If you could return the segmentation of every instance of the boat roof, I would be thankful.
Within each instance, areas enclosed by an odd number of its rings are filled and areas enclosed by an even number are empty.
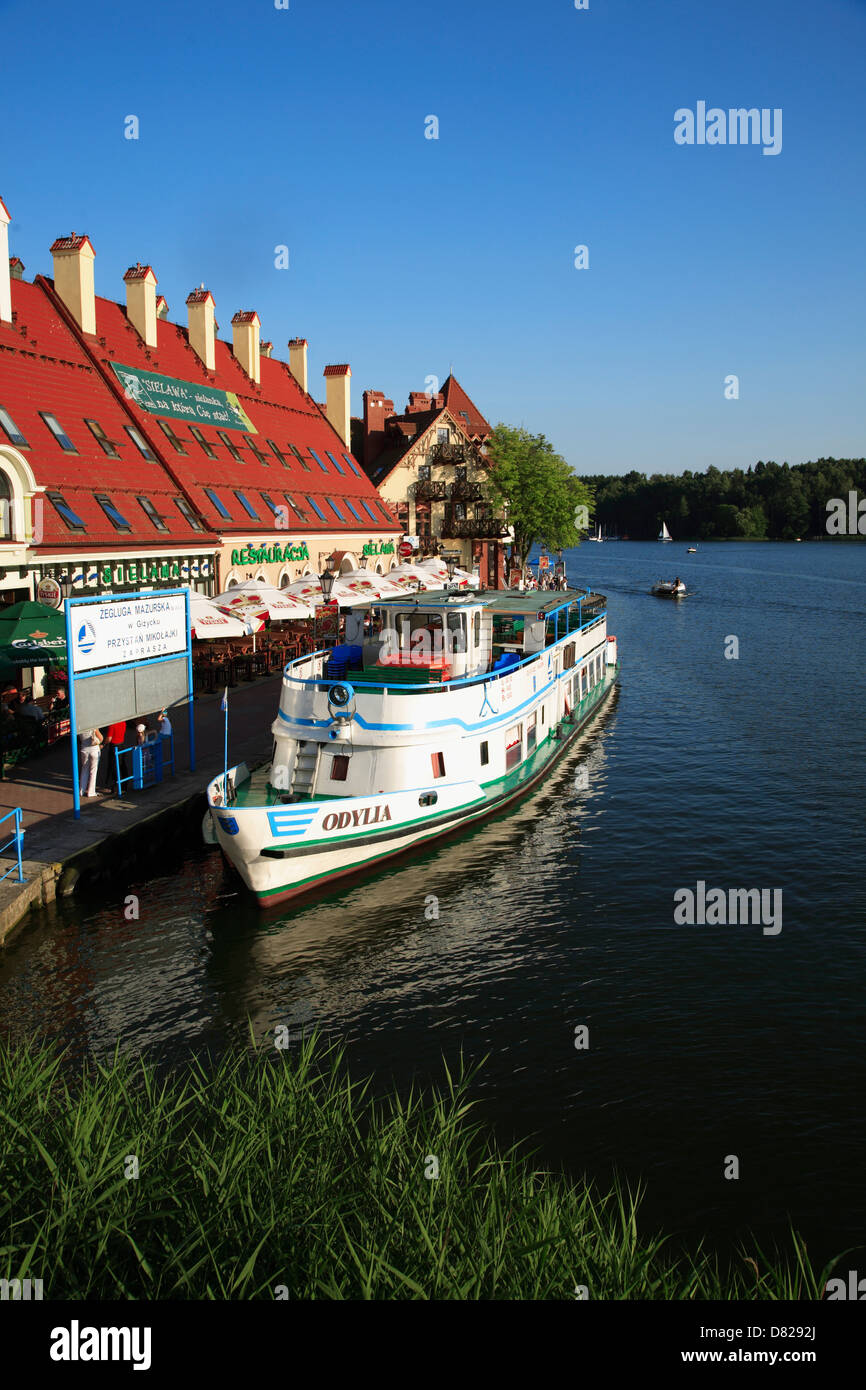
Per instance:
[[[453,610],[469,606],[481,606],[503,614],[524,615],[551,614],[574,603],[588,600],[605,601],[602,596],[583,589],[568,589],[559,591],[492,590],[483,592],[463,592],[451,594],[444,591],[432,590],[388,599],[372,600],[371,606],[386,608],[422,607],[426,610],[437,609]]]

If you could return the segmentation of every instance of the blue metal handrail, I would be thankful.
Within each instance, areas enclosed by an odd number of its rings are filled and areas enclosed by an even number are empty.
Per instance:
[[[376,682],[367,681],[350,678],[353,688],[376,690],[387,689],[400,694],[422,694],[498,680],[513,673],[579,633],[583,633],[598,625],[606,616],[606,611],[578,627],[573,629],[547,646],[526,657],[521,661],[498,672],[487,672],[480,675],[447,681],[432,682],[415,686],[389,685],[387,679]],[[324,649],[293,660],[284,667],[283,676],[302,686],[316,686],[324,684],[346,684],[345,680],[330,681],[324,676],[304,678],[290,674],[295,665],[329,655]]]
[[[18,882],[25,882],[22,867],[22,841],[24,829],[21,823],[22,813],[22,808],[16,808],[0,818],[0,826],[5,821],[13,817],[15,822],[15,830],[10,839],[0,845],[0,853],[4,852],[10,845],[15,844],[17,852],[17,864]],[[16,870],[14,865],[0,876],[0,883]]]

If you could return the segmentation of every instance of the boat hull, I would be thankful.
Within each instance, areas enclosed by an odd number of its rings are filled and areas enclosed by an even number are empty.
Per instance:
[[[266,809],[212,808],[211,813],[215,835],[226,855],[263,908],[275,907],[322,892],[335,882],[376,870],[382,863],[462,831],[487,818],[507,810],[540,784],[587,726],[609,702],[618,680],[618,665],[609,667],[603,680],[512,775],[501,780],[503,785],[484,788],[474,781],[436,787],[436,811],[419,817],[419,789],[370,797],[281,805]],[[333,843],[322,841],[333,835]]]

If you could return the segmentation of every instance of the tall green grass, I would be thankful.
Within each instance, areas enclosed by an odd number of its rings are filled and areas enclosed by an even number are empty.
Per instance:
[[[165,1080],[153,1065],[115,1055],[111,1063],[71,1074],[54,1048],[0,1045],[0,1277],[43,1279],[45,1298],[574,1299],[583,1285],[592,1299],[819,1299],[827,1273],[815,1273],[794,1233],[789,1251],[767,1257],[756,1247],[723,1264],[703,1248],[687,1252],[638,1229],[638,1196],[615,1184],[608,1193],[538,1170],[516,1149],[502,1151],[471,1115],[470,1074],[445,1074],[440,1090],[375,1101],[369,1083],[351,1080],[341,1051],[309,1040],[295,1053],[239,1049],[207,1067],[196,1059]],[[128,1177],[131,1156],[138,1159],[138,1177]]]

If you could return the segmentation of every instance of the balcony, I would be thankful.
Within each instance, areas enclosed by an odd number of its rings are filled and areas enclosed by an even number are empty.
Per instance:
[[[500,539],[506,536],[507,528],[503,518],[487,517],[455,519],[447,514],[442,524],[441,537],[451,539]]]
[[[443,480],[420,479],[415,483],[414,492],[415,501],[447,500],[449,493],[449,484]]]
[[[451,486],[450,496],[452,500],[464,502],[477,502],[483,499],[484,494],[482,484],[475,482],[470,482],[463,478],[458,478]]]

